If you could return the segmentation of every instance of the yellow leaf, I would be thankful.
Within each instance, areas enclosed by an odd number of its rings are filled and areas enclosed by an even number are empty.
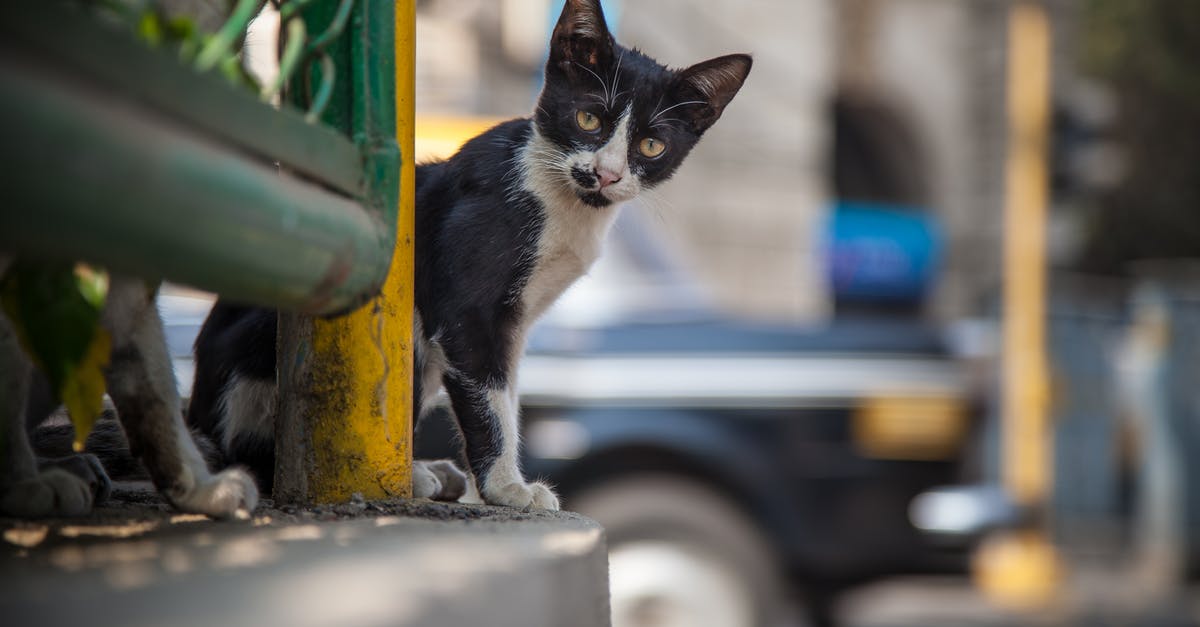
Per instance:
[[[75,432],[74,449],[78,452],[83,450],[84,443],[96,420],[103,410],[103,397],[106,389],[104,371],[108,364],[111,351],[111,337],[102,327],[96,327],[95,332],[81,360],[69,368],[58,395],[66,407]]]

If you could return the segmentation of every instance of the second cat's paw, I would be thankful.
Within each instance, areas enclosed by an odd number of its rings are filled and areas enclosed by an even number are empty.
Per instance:
[[[40,472],[34,477],[14,482],[6,487],[0,494],[0,514],[26,518],[52,516],[80,516],[90,512],[93,505],[94,491],[93,486],[80,477],[62,468],[51,467]]]
[[[214,518],[227,519],[248,519],[258,503],[258,492],[254,479],[245,471],[239,468],[229,468],[218,473],[198,480],[191,490],[182,495],[170,495],[171,500],[181,511],[203,514]]]
[[[38,471],[44,473],[53,468],[69,472],[87,484],[92,496],[92,506],[108,501],[108,497],[113,494],[113,482],[104,471],[104,467],[97,456],[90,453],[84,453],[75,455],[68,455],[63,458],[48,459],[38,460]]]
[[[96,455],[89,453],[72,455],[64,457],[39,461],[39,470],[43,473],[53,468],[64,470],[78,477],[87,484],[93,495],[93,505],[98,505],[107,501],[111,494],[112,488],[112,483],[101,463]]]
[[[415,460],[413,467],[413,486],[414,496],[428,498],[441,501],[457,501],[466,492],[468,476],[450,460]]]
[[[487,504],[500,505],[518,508],[532,508],[556,511],[560,509],[559,500],[550,487],[539,481],[526,483],[522,482],[515,482],[496,487],[486,487],[482,495]]]

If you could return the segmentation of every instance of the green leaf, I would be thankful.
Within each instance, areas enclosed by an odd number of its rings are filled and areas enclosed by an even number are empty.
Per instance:
[[[163,39],[163,30],[161,22],[157,13],[152,10],[146,10],[141,15],[137,27],[137,34],[152,47],[156,47],[160,45]]]
[[[141,41],[151,48],[174,50],[183,62],[190,65],[215,42],[219,45],[213,48],[204,64],[205,69],[215,69],[233,85],[250,89],[258,93],[260,88],[255,79],[243,68],[239,46],[235,45],[245,34],[245,23],[262,4],[249,2],[240,8],[241,16],[231,15],[230,24],[241,27],[239,31],[231,30],[228,24],[217,33],[205,33],[191,17],[185,15],[171,16],[160,3],[143,1],[126,3],[119,0],[98,0],[100,4],[116,22],[126,24]],[[232,12],[232,4],[227,12]]]
[[[103,309],[106,299],[108,288],[108,276],[106,272],[96,270],[86,265],[80,264],[75,267],[74,272],[80,293],[89,304],[98,312]]]
[[[67,375],[58,392],[74,427],[75,437],[73,447],[77,452],[82,451],[87,436],[91,431],[95,421],[103,409],[103,397],[106,389],[104,371],[108,364],[111,351],[111,339],[106,330],[97,326],[90,342],[82,358],[67,371]]]
[[[166,25],[166,30],[171,41],[177,41],[181,42],[199,39],[202,34],[197,27],[194,21],[186,17],[176,17],[169,20]]]
[[[57,400],[66,404],[70,417],[76,428],[76,448],[80,447],[101,411],[104,392],[104,369],[108,364],[112,341],[99,322],[107,291],[107,276],[88,267],[17,260],[0,281],[0,303],[25,350],[49,381]]]

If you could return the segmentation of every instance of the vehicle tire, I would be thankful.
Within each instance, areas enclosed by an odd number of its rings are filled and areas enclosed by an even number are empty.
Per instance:
[[[789,611],[777,558],[752,521],[724,496],[694,480],[670,475],[631,475],[587,490],[572,498],[567,506],[603,524],[608,539],[613,627],[772,627],[798,624],[793,613]]]

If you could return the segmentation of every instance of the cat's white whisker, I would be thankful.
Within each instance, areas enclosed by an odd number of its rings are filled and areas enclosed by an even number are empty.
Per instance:
[[[649,125],[652,128],[663,127],[667,127],[671,125],[671,123],[677,123],[684,126],[686,122],[678,118],[664,118],[664,119],[653,122]]]
[[[639,200],[643,207],[662,224],[667,224],[667,214],[675,215],[677,214],[675,206],[668,197],[658,190],[650,188],[644,188],[639,198]]]
[[[621,95],[628,92],[621,92],[621,94],[617,94],[616,91],[619,87],[621,65],[624,55],[624,51],[622,51],[618,58],[614,74],[614,78],[612,86],[613,95],[610,97],[609,106],[615,105],[616,99]]]
[[[575,61],[575,65],[576,65],[593,75],[600,83],[604,93],[604,100],[606,103],[609,99],[610,90],[602,77],[586,66]]]
[[[664,110],[657,112],[651,119],[651,124],[660,116],[666,113],[675,108],[687,105],[700,104],[706,104],[706,101],[697,101],[687,101],[675,104],[668,108]]]

